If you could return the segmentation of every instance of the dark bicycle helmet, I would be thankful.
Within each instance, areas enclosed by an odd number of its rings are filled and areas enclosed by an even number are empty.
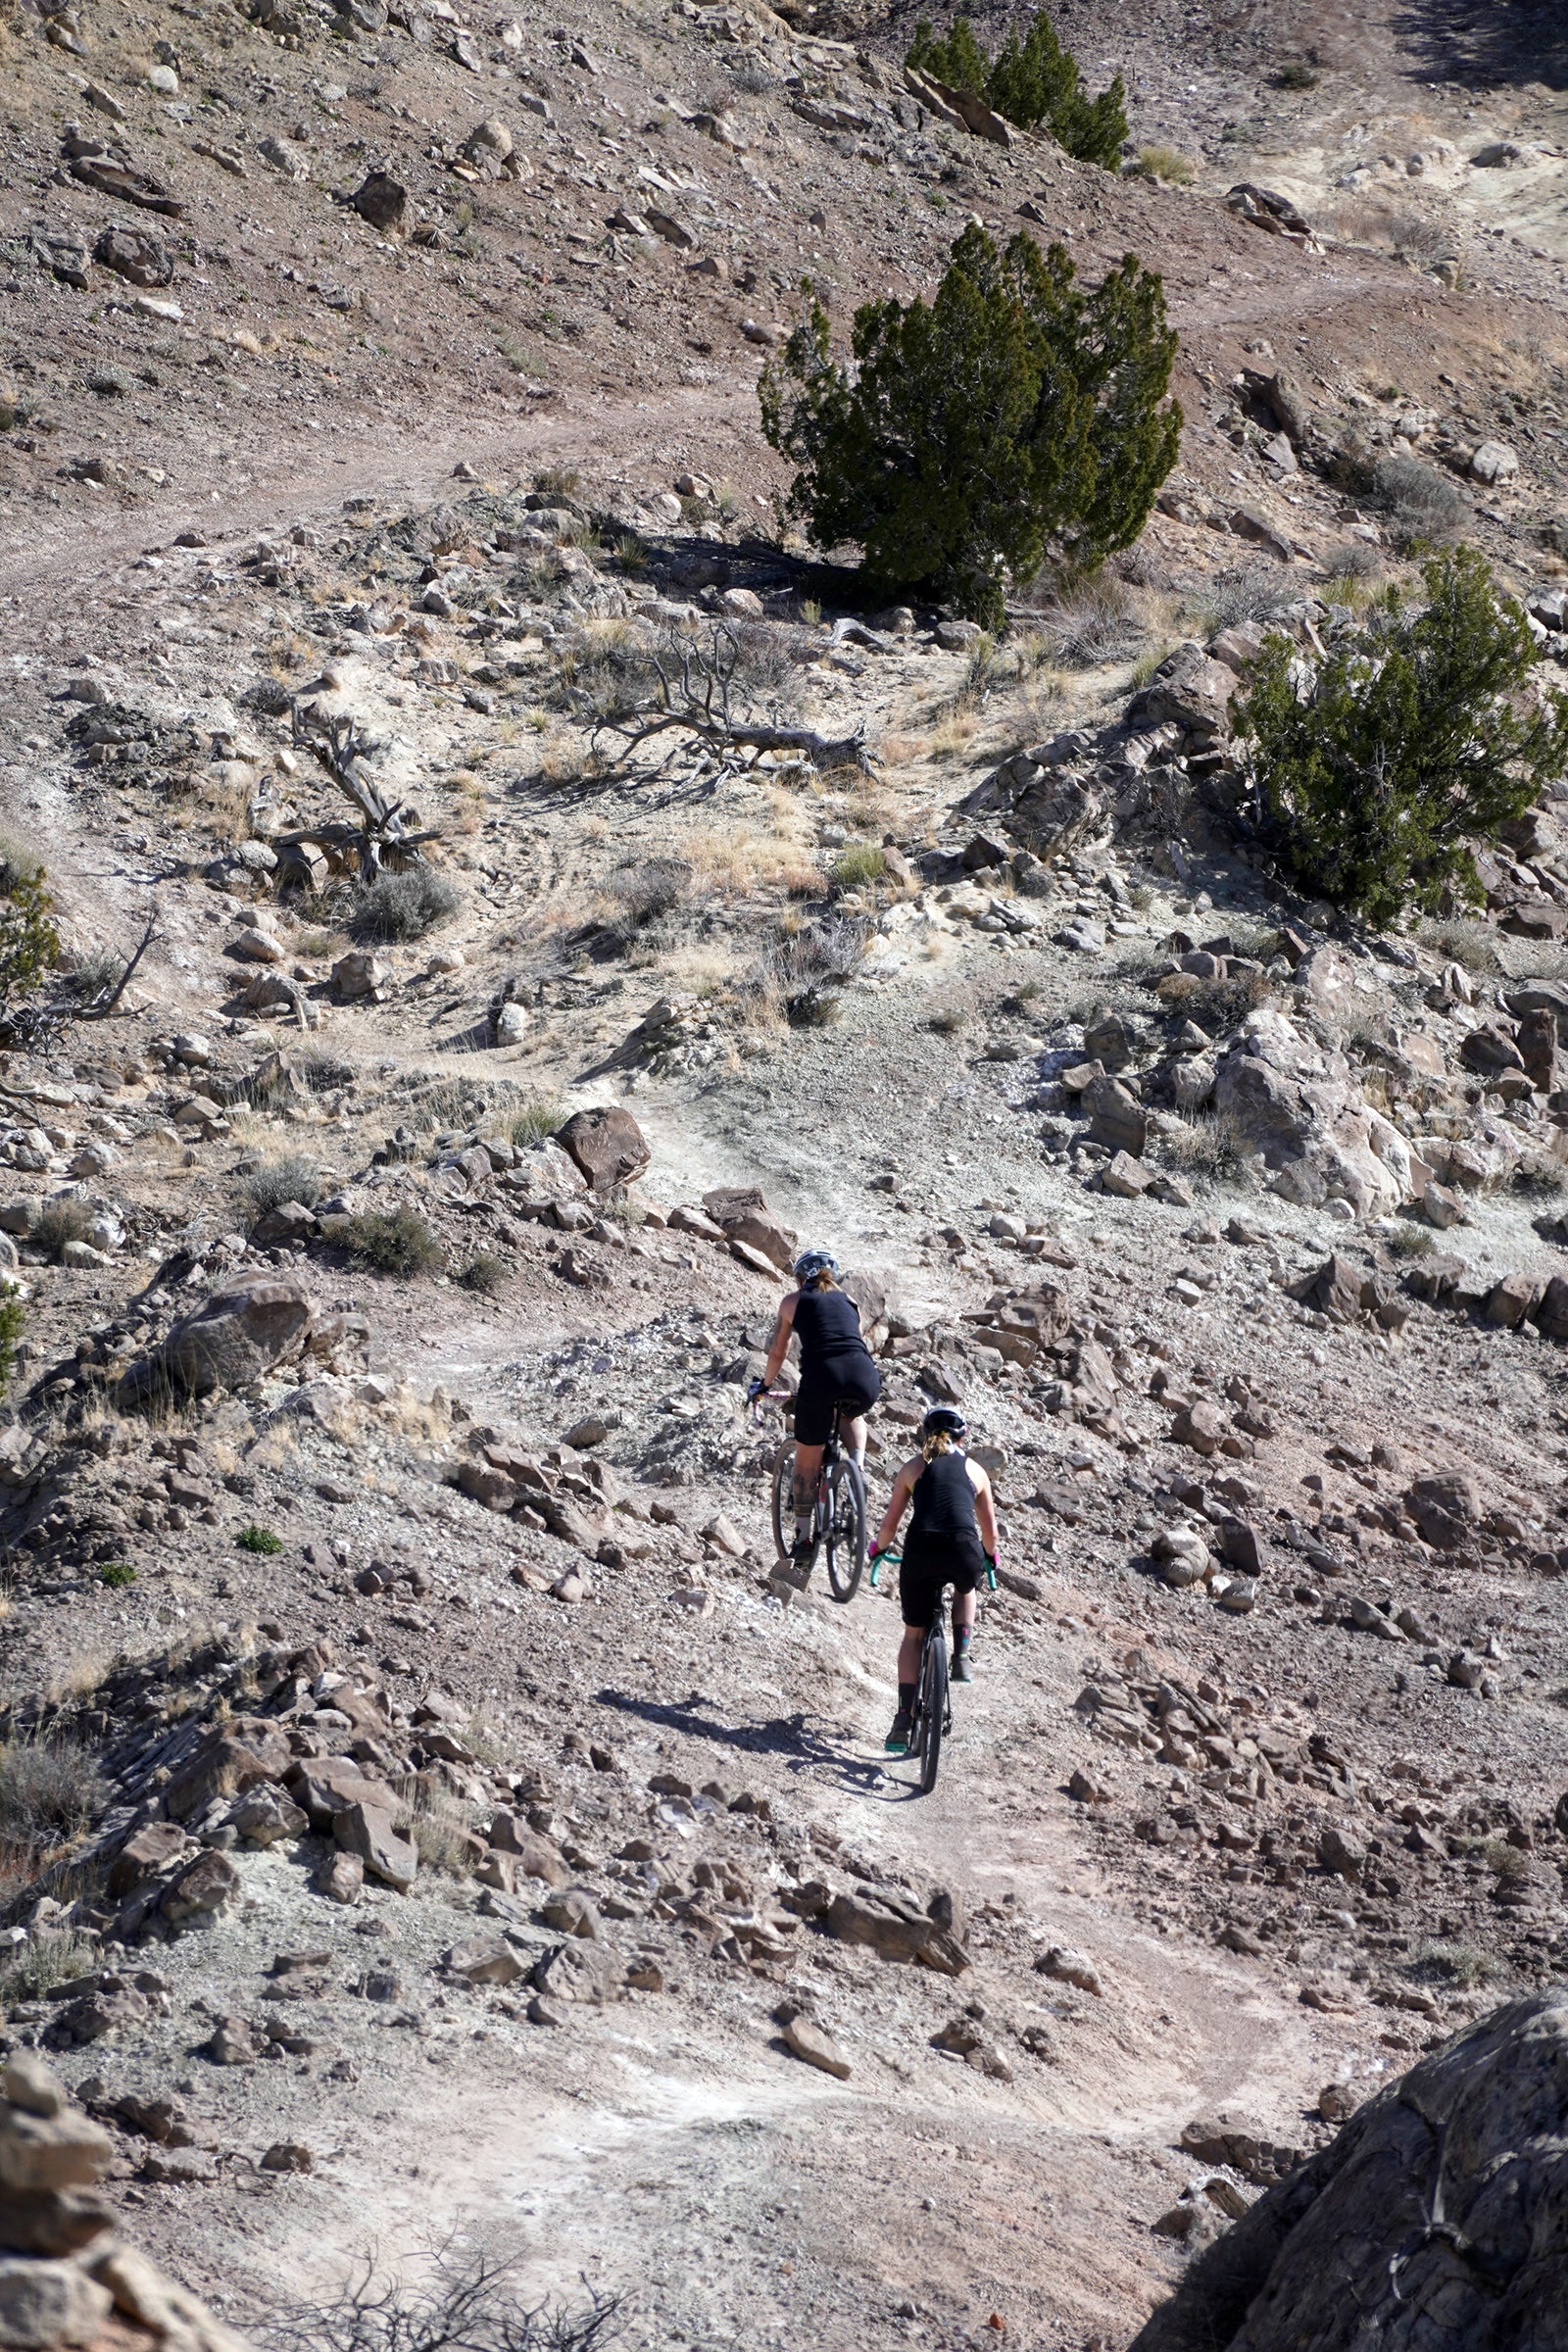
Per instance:
[[[829,1251],[817,1249],[809,1249],[802,1253],[795,1262],[792,1270],[795,1277],[804,1287],[824,1271],[837,1280],[839,1272],[838,1262]]]
[[[944,1433],[956,1440],[962,1440],[967,1434],[967,1424],[961,1412],[952,1405],[939,1405],[928,1411],[921,1424],[921,1440]]]

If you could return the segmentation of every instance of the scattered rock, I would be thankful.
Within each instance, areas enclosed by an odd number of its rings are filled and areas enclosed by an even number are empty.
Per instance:
[[[783,2026],[783,2037],[791,2050],[809,2065],[840,2080],[849,2080],[852,2072],[851,2063],[829,2035],[804,2016],[795,2016]]]

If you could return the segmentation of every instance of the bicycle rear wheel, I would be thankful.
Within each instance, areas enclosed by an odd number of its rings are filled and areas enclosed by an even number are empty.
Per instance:
[[[949,1693],[948,1648],[945,1631],[939,1622],[925,1647],[920,1693],[922,1724],[920,1746],[922,1791],[929,1794],[936,1783],[947,1717]]]
[[[843,1459],[829,1466],[825,1548],[827,1581],[834,1599],[846,1603],[855,1595],[863,1570],[867,1545],[866,1507],[863,1474],[854,1460]]]
[[[784,1440],[779,1448],[774,1465],[771,1497],[771,1514],[776,1552],[780,1561],[789,1561],[793,1554],[795,1520],[793,1494],[796,1447],[796,1441],[792,1437]]]

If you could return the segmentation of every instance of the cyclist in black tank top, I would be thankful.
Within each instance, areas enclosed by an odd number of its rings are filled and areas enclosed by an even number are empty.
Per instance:
[[[979,1578],[987,1560],[995,1567],[998,1534],[993,1493],[986,1473],[961,1449],[967,1429],[960,1413],[949,1406],[929,1411],[921,1429],[922,1450],[901,1468],[871,1553],[872,1560],[892,1544],[906,1508],[912,1507],[899,1580],[903,1630],[898,1662],[899,1708],[885,1745],[891,1753],[907,1751],[921,1647],[948,1583],[955,1585],[953,1681],[966,1683],[972,1679],[971,1642]]]
[[[794,1269],[800,1288],[781,1301],[764,1371],[751,1393],[771,1387],[779,1375],[793,1336],[799,1342],[800,1371],[794,1416],[796,1446],[793,1500],[796,1520],[795,1557],[808,1559],[813,1548],[810,1528],[823,1453],[837,1410],[846,1451],[863,1470],[865,1446],[864,1415],[880,1396],[881,1377],[863,1339],[855,1302],[838,1285],[839,1267],[828,1251],[809,1250],[797,1258]]]

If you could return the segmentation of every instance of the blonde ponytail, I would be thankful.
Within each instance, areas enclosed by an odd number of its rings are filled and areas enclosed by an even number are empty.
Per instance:
[[[953,1450],[954,1441],[952,1432],[946,1430],[936,1430],[923,1440],[921,1451],[924,1461],[928,1464],[940,1454],[945,1454]]]

